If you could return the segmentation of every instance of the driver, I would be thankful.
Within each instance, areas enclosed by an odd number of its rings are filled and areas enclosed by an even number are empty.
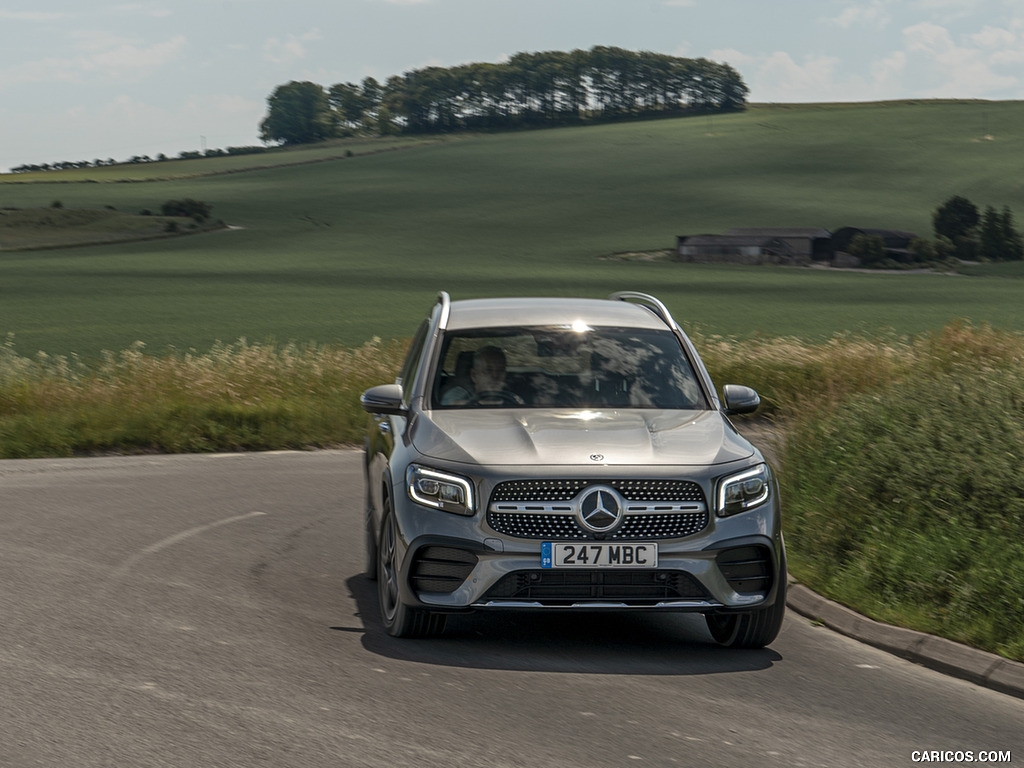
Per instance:
[[[470,371],[471,390],[464,386],[456,386],[444,393],[441,399],[442,405],[490,404],[511,403],[522,403],[521,399],[506,388],[506,359],[504,350],[494,345],[480,348],[474,353],[473,364]]]

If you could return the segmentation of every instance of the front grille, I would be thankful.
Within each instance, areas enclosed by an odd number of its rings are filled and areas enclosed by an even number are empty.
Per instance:
[[[537,501],[567,501],[573,499],[588,485],[599,484],[612,487],[629,501],[678,501],[705,502],[700,485],[691,481],[666,479],[590,480],[535,479],[508,481],[498,484],[492,493],[491,503],[506,501],[520,502]]]
[[[572,540],[601,538],[609,540],[682,538],[698,533],[708,525],[709,517],[703,492],[699,484],[691,481],[668,479],[626,479],[601,481],[577,479],[539,479],[508,481],[498,484],[492,493],[487,514],[487,524],[497,532],[514,538]],[[574,502],[591,484],[612,487],[626,502],[623,522],[617,529],[599,536],[580,527],[575,516]]]
[[[769,591],[772,585],[772,573],[770,553],[764,546],[749,546],[724,550],[716,556],[717,563],[722,573],[734,591],[741,594],[765,593]]]
[[[410,583],[415,592],[427,592],[450,593],[456,590],[466,579],[477,564],[478,558],[472,552],[451,547],[433,546],[425,546],[417,552],[410,571]]]
[[[693,599],[707,599],[708,593],[692,575],[683,571],[621,570],[563,570],[541,569],[510,573],[497,582],[485,595],[481,602],[500,601],[515,601],[534,602],[549,606],[566,605],[583,602],[618,602],[636,606],[651,605],[670,600]]]

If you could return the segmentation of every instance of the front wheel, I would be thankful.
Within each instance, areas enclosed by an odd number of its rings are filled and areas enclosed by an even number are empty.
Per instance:
[[[785,571],[774,602],[771,606],[744,613],[728,614],[704,614],[709,632],[717,643],[725,647],[753,649],[765,647],[775,640],[781,628],[785,613],[785,600],[786,592]]]
[[[368,512],[364,526],[364,572],[367,578],[372,581],[376,580],[378,576],[378,567],[377,540],[373,530],[372,518]]]
[[[390,500],[385,499],[380,538],[377,548],[377,579],[379,606],[384,627],[388,634],[395,637],[418,638],[437,636],[442,633],[446,622],[446,615],[432,612],[410,606],[402,601],[399,587],[400,569],[397,552],[397,528],[390,507]]]

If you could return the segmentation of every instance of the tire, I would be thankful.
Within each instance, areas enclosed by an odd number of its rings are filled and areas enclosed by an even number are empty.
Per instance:
[[[377,581],[377,538],[373,526],[373,509],[372,495],[370,491],[371,487],[370,457],[371,453],[370,442],[367,437],[364,441],[364,460],[363,464],[364,492],[364,575],[371,581]]]
[[[781,628],[785,613],[786,582],[784,570],[774,604],[768,607],[744,613],[726,614],[704,614],[709,632],[717,643],[725,647],[751,649],[763,648],[775,640]]]
[[[372,581],[376,581],[378,577],[378,553],[377,541],[372,524],[372,514],[367,510],[364,528],[364,573],[367,578]]]
[[[397,562],[397,531],[389,500],[385,498],[379,541],[376,548],[378,597],[381,617],[384,628],[390,636],[402,638],[422,638],[438,636],[443,632],[447,616],[410,606],[402,601],[399,585],[401,564]]]

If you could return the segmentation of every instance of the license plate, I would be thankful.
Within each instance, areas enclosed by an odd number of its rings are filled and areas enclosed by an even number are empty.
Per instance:
[[[541,556],[542,568],[569,568],[573,567],[598,568],[626,567],[631,568],[656,568],[658,564],[658,543],[648,542],[618,543],[567,543],[543,542]]]

